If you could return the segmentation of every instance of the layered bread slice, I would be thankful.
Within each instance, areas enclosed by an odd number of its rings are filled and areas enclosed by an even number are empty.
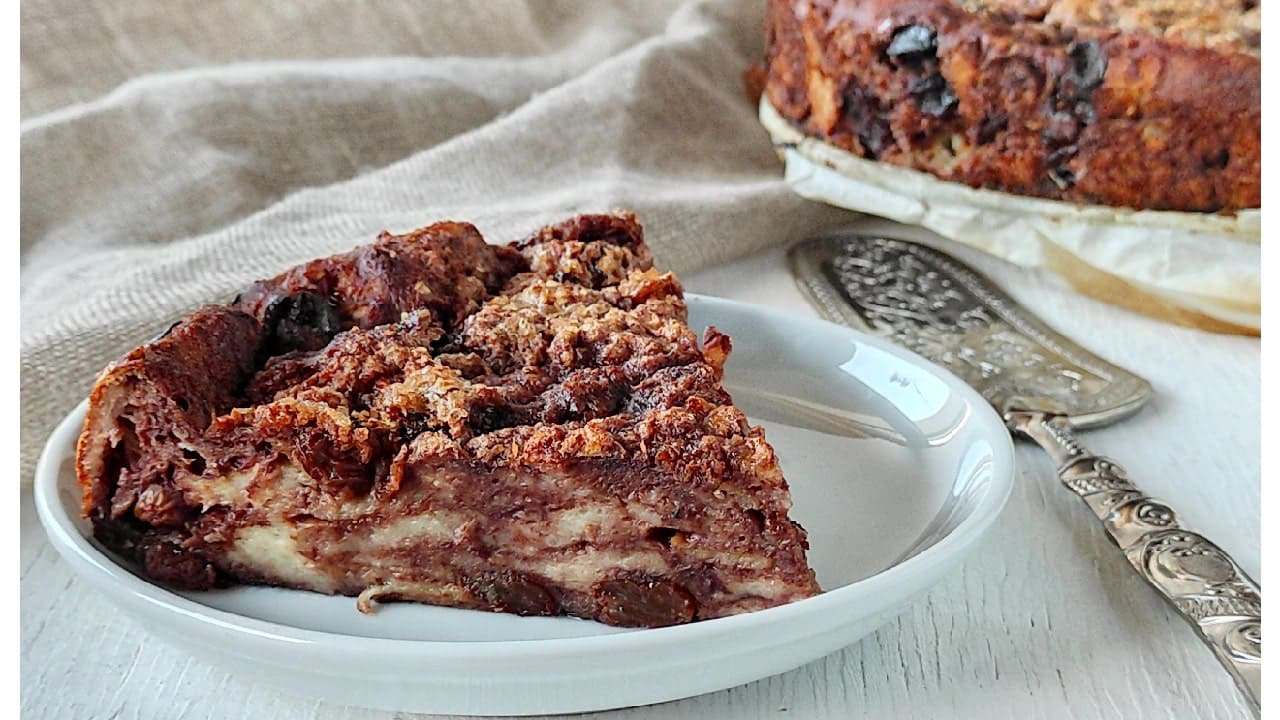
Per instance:
[[[634,216],[618,213],[575,217],[508,246],[489,246],[469,223],[441,223],[304,265],[253,286],[230,304],[204,307],[105,370],[94,387],[78,448],[77,471],[97,538],[159,581],[190,590],[253,582],[357,597],[362,611],[380,600],[403,600],[532,615],[570,614],[618,625],[660,626],[766,608],[813,595],[819,590],[805,558],[805,531],[788,517],[791,498],[773,450],[720,384],[730,339],[709,327],[701,344],[688,326],[682,290],[674,275],[656,271]]]

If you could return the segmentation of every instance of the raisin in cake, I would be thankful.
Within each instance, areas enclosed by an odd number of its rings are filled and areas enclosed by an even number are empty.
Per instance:
[[[769,0],[764,92],[775,111],[807,133],[865,158],[923,171],[948,181],[1031,196],[1130,208],[1217,212],[1260,206],[1260,7],[1256,1],[1224,2],[1213,0]]]
[[[565,613],[619,625],[658,626],[761,609],[814,595],[819,590],[805,558],[805,531],[788,517],[790,494],[771,446],[734,405],[720,382],[730,339],[710,328],[701,344],[688,326],[681,287],[673,274],[657,272],[632,214],[578,216],[509,246],[489,246],[468,223],[441,223],[307,264],[255,285],[230,304],[204,307],[105,370],[93,389],[76,462],[86,513],[102,543],[135,559],[155,580],[190,589],[254,582],[359,597],[362,610],[378,600],[402,600],[534,615]]]

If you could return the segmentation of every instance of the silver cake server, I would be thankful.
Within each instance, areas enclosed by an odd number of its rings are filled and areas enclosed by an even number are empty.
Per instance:
[[[996,408],[1012,431],[1036,442],[1056,462],[1058,479],[1087,504],[1136,571],[1186,619],[1231,675],[1256,715],[1261,697],[1261,589],[1226,552],[1203,536],[1182,526],[1172,507],[1141,492],[1115,461],[1092,454],[1076,439],[1075,430],[1097,427],[1121,420],[1139,410],[1152,393],[1147,381],[1102,359],[1053,330],[972,269],[938,250],[902,240],[847,231],[820,236],[793,247],[788,256],[801,290],[827,319],[887,337],[944,367],[971,385]]]

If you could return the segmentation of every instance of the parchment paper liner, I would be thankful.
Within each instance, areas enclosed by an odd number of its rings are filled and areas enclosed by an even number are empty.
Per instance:
[[[975,247],[1020,265],[1049,269],[1086,295],[1164,320],[1211,331],[1255,335],[1260,333],[1260,258],[1261,210],[1245,210],[1232,215],[1159,211],[1139,211],[1031,198],[943,181],[925,173],[867,160],[801,133],[778,114],[765,97],[761,100],[759,116],[786,163],[786,181],[798,194],[811,199],[929,229],[940,236]]]

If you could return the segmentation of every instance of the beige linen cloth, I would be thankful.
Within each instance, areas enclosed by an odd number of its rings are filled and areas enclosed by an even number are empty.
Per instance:
[[[856,220],[853,213],[801,198],[792,188],[744,90],[742,72],[762,55],[764,0],[487,0],[483,2],[183,0],[28,0],[22,4],[21,262],[22,479],[29,480],[38,451],[57,421],[83,399],[99,369],[201,303],[226,301],[247,283],[309,259],[369,242],[383,229],[401,232],[442,219],[471,220],[494,242],[513,241],[542,224],[576,213],[628,207],[638,212],[660,265],[682,274]],[[1084,291],[1133,308],[1129,293],[1093,284]]]
[[[629,207],[638,211],[660,265],[684,273],[848,221],[852,214],[801,199],[785,185],[780,164],[743,90],[741,72],[762,50],[762,2],[370,2],[29,2],[22,3],[21,268],[22,478],[29,480],[38,451],[57,421],[82,400],[101,367],[201,303],[226,301],[247,283],[305,260],[370,242],[380,230],[404,231],[444,218],[473,221],[490,241],[507,241],[571,213]]]

